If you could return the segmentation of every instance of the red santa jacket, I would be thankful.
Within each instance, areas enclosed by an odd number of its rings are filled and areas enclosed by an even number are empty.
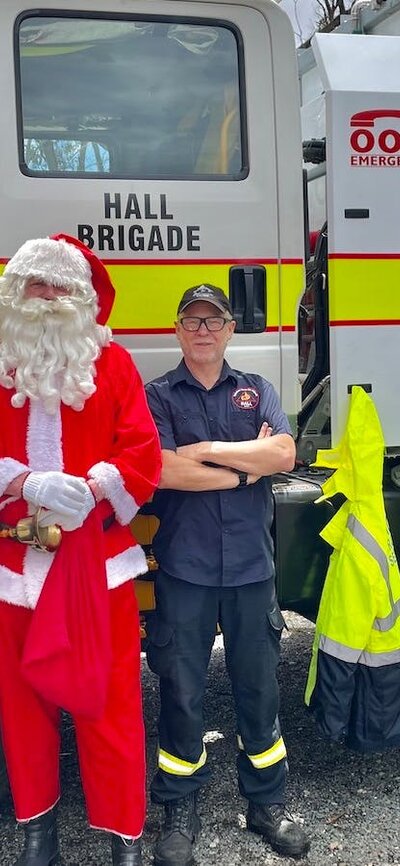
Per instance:
[[[140,376],[127,351],[113,342],[103,350],[96,364],[96,391],[86,402],[82,411],[76,411],[62,404],[55,415],[48,415],[39,401],[26,401],[24,407],[16,409],[11,406],[12,391],[0,387],[0,521],[12,525],[28,514],[28,505],[24,500],[7,497],[3,494],[12,479],[28,469],[35,471],[57,470],[94,479],[105,496],[99,507],[103,515],[115,512],[115,521],[104,533],[108,588],[113,588],[147,570],[144,552],[135,540],[128,525],[141,505],[148,500],[158,483],[161,467],[161,456],[158,434],[148,407]],[[16,605],[34,608],[55,553],[36,550],[8,539],[0,539],[0,599]]]

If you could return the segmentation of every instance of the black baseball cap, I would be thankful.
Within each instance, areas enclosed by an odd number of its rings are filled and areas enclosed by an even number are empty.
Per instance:
[[[211,284],[201,284],[187,289],[183,295],[178,307],[177,314],[181,314],[190,304],[199,301],[205,301],[212,304],[222,312],[228,312],[233,319],[233,314],[229,299],[222,289]]]

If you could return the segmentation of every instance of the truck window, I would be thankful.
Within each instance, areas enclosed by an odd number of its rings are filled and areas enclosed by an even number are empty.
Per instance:
[[[31,14],[20,18],[16,32],[18,75],[20,168],[24,174],[46,176],[94,176],[148,178],[214,178],[241,179],[246,161],[244,150],[244,110],[241,101],[240,38],[233,29],[220,23],[191,22],[180,19],[133,18],[59,15],[52,17]]]

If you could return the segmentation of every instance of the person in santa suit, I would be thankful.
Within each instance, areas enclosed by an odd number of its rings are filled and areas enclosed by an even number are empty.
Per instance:
[[[148,570],[145,556],[128,526],[140,506],[150,498],[159,480],[161,462],[158,435],[147,405],[142,382],[127,350],[114,343],[106,323],[114,300],[114,289],[102,262],[75,238],[59,235],[26,241],[7,264],[0,282],[0,520],[9,526],[40,509],[39,522],[58,525],[64,535],[82,528],[92,509],[99,508],[102,520],[110,615],[112,658],[104,711],[96,720],[74,717],[81,774],[90,826],[110,833],[113,866],[142,866],[140,841],[145,817],[145,781],[144,734],[141,705],[139,624],[132,579]],[[59,858],[55,809],[59,798],[59,708],[42,698],[22,675],[20,663],[26,636],[41,592],[56,553],[23,545],[8,537],[0,540],[0,725],[17,821],[24,823],[25,846],[15,866],[49,866]]]

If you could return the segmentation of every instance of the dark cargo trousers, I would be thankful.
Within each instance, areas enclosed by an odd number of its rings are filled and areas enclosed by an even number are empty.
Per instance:
[[[202,787],[210,777],[203,740],[203,700],[207,671],[218,622],[223,633],[227,671],[231,681],[237,718],[238,750],[237,764],[240,793],[255,803],[285,803],[286,751],[280,732],[278,719],[279,697],[276,673],[279,657],[280,636],[284,622],[276,600],[274,581],[270,580],[230,588],[198,586],[159,572],[156,582],[156,612],[149,626],[148,665],[160,678],[159,765],[151,786],[152,801],[163,803],[182,797]]]

